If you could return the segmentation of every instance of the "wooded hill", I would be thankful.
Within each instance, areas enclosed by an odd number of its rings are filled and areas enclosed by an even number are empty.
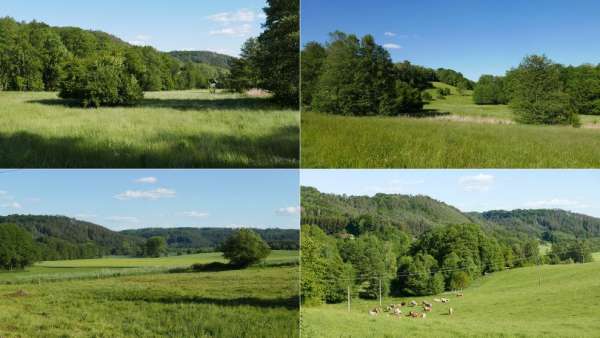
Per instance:
[[[202,63],[222,68],[229,69],[231,61],[235,60],[236,58],[232,56],[224,54],[214,52],[210,51],[170,51],[169,54],[182,62],[187,62]]]
[[[463,212],[456,208],[445,203],[426,196],[419,195],[377,194],[373,196],[347,196],[322,193],[311,187],[302,187],[302,224],[319,225],[328,235],[345,231],[366,218],[371,218],[374,223],[389,224],[416,236],[431,228],[444,225],[472,223],[480,225],[486,231],[506,236],[523,238],[532,236],[547,241],[553,241],[559,239],[586,239],[600,237],[600,219],[593,217],[557,209],[531,209],[525,210],[474,212]]]
[[[39,260],[52,260],[92,258],[108,255],[140,255],[146,239],[155,236],[165,237],[170,250],[187,249],[206,251],[216,251],[226,238],[232,233],[233,229],[227,228],[184,228],[127,230],[120,232],[110,230],[100,225],[63,216],[31,215],[0,216],[0,224],[14,224],[30,233],[39,250]],[[298,249],[299,231],[291,229],[254,229],[273,249]]]

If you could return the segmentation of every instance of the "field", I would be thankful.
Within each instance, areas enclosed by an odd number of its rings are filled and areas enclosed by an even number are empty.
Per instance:
[[[522,268],[496,273],[483,278],[464,291],[464,297],[458,298],[451,294],[436,296],[450,298],[450,304],[433,303],[433,310],[425,319],[397,318],[386,315],[370,316],[367,311],[377,306],[379,301],[355,300],[351,305],[351,312],[347,313],[347,303],[302,308],[302,337],[398,337],[421,336],[444,337],[597,337],[600,330],[600,282],[600,261],[593,263]],[[386,298],[383,304],[399,303],[401,299]],[[430,303],[434,297],[419,297],[413,299],[420,301],[426,298]],[[450,306],[455,310],[452,316],[446,315]],[[407,313],[410,308],[404,308],[402,312]],[[412,298],[403,298],[402,301],[410,301]]]
[[[425,107],[426,113],[421,117],[350,117],[311,112],[302,112],[302,168],[325,168],[329,167],[344,168],[587,168],[600,166],[600,131],[595,127],[600,117],[582,116],[583,128],[564,126],[538,126],[514,124],[511,119],[511,111],[506,105],[482,106],[473,104],[470,90],[459,95],[453,87],[452,94],[444,99],[435,99]],[[434,98],[436,90],[431,90]],[[434,84],[439,87],[448,85]]]
[[[133,168],[150,167],[155,168],[172,167],[179,168],[202,167],[298,167],[299,112],[292,110],[286,110],[275,106],[267,99],[227,93],[211,94],[203,90],[148,92],[142,102],[137,107],[105,107],[97,109],[83,109],[66,100],[60,100],[54,92],[0,92],[0,168],[46,168],[50,167],[73,168],[113,168],[122,167]]]
[[[69,275],[101,268],[119,268],[124,271],[153,267],[181,267],[193,263],[214,261],[217,257],[213,254],[168,257],[155,259],[133,259],[113,257],[104,259],[38,263],[31,271],[0,274],[0,337],[128,337],[132,336],[205,337],[298,337],[298,267],[288,264],[298,260],[298,251],[275,251],[263,266],[240,270],[189,273],[149,272],[141,274],[71,280]],[[62,277],[53,282],[30,282],[2,285],[1,281],[8,282],[6,275],[30,274],[42,272],[47,273],[51,269],[59,269],[52,274]]]

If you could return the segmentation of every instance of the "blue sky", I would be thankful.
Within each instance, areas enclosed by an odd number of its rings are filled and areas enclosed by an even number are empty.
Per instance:
[[[154,226],[159,227],[240,227],[244,226],[264,228],[268,227],[299,228],[299,175],[297,170],[24,170],[10,171],[0,170],[0,214],[64,215],[90,221],[117,230]]]
[[[327,41],[329,32],[336,30],[362,35],[372,33],[380,44],[386,44],[395,61],[409,60],[413,63],[436,68],[440,67],[456,69],[475,81],[482,74],[492,74],[501,75],[511,67],[516,66],[526,54],[544,53],[554,61],[567,64],[600,63],[600,46],[597,42],[600,31],[600,1],[594,0],[567,1],[563,0],[451,0],[377,0],[348,2],[340,0],[303,0],[301,10],[302,44],[312,40]]]
[[[417,195],[426,195],[456,207],[463,211],[479,211],[542,208],[557,208],[600,217],[600,171],[595,170],[303,170],[301,174],[302,185],[315,187],[323,192],[352,195],[373,195],[378,192]]]
[[[19,21],[30,21],[34,19],[55,26],[71,26],[104,31],[117,36],[123,40],[142,45],[150,45],[162,51],[179,50],[210,50],[237,56],[243,43],[249,36],[257,36],[262,29],[261,25],[264,21],[264,14],[262,8],[266,6],[265,0],[229,0],[225,1],[213,0],[104,0],[100,1],[58,0],[47,1],[41,0],[2,0],[0,7],[0,16],[10,16]]]

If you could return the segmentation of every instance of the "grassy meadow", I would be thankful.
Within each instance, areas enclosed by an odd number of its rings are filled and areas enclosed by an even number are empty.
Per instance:
[[[302,337],[398,337],[421,336],[444,337],[596,337],[600,331],[600,281],[600,260],[592,263],[521,268],[495,273],[482,278],[464,291],[464,297],[457,298],[452,294],[411,298],[384,298],[384,305],[412,300],[433,302],[433,311],[424,319],[415,319],[404,316],[399,318],[387,315],[369,316],[368,311],[378,305],[378,301],[353,300],[349,314],[346,303],[302,308]],[[431,300],[436,298],[445,297],[451,299],[448,304],[436,303]],[[452,316],[447,315],[450,306],[455,310]],[[412,308],[408,307],[401,309],[405,315]],[[416,307],[418,311],[422,312],[422,307]]]
[[[600,117],[581,116],[582,128],[575,128],[568,126],[544,126],[515,124],[511,121],[512,113],[507,105],[474,105],[471,90],[460,94],[451,86],[452,94],[442,99],[437,99],[435,89],[429,89],[434,100],[425,106],[425,113],[419,117],[351,117],[312,112],[302,112],[302,167],[307,168],[538,168],[587,168],[600,166],[600,131],[595,127]],[[451,87],[438,83],[433,83],[437,87]]]
[[[276,107],[266,98],[245,96],[241,94],[223,93],[211,94],[204,89],[183,91],[147,92],[143,101],[136,107],[103,107],[96,109],[84,109],[67,100],[58,99],[56,92],[0,92],[0,167],[9,168],[19,167],[34,168],[117,168],[121,167],[134,168],[151,167],[155,168],[222,167],[298,167],[299,112]]]
[[[106,278],[70,279],[69,275],[101,268],[118,268],[124,271],[152,267],[180,267],[195,263],[211,262],[221,258],[208,254],[141,259],[111,257],[104,259],[49,262],[39,263],[28,271],[0,274],[0,337],[7,337],[152,337],[156,336],[183,337],[298,337],[298,266],[280,263],[298,262],[298,251],[274,251],[264,265],[242,270],[232,270],[216,272],[170,273],[166,270],[134,275],[125,274]],[[64,277],[51,282],[2,284],[8,275],[47,273],[52,269],[58,269],[53,274]]]

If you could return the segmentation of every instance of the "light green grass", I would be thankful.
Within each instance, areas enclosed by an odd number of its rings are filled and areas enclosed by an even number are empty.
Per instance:
[[[522,268],[496,273],[485,277],[464,291],[464,297],[460,298],[450,295],[435,296],[450,298],[450,304],[433,303],[433,312],[427,314],[427,319],[395,318],[384,315],[373,317],[368,315],[368,310],[378,305],[377,301],[355,301],[352,305],[352,310],[348,314],[346,303],[302,308],[302,336],[314,338],[327,337],[511,337],[597,337],[600,329],[600,262],[593,263]],[[393,299],[387,298],[383,304],[397,303],[412,300],[412,298]],[[454,315],[448,317],[447,312],[450,305],[454,310]],[[425,299],[431,302],[434,297],[413,298],[418,301]],[[405,314],[411,308],[403,308]]]
[[[104,277],[111,277],[117,275],[135,275],[162,272],[166,272],[173,268],[188,267],[195,263],[226,262],[220,252],[152,258],[110,257],[91,259],[51,261],[40,262],[22,271],[12,272],[0,272],[0,284],[35,283],[41,281],[56,281],[72,279],[84,279]],[[298,251],[288,250],[274,250],[264,262],[269,265],[296,262],[298,258]]]
[[[242,95],[225,93],[211,94],[203,90],[148,92],[138,107],[105,107],[97,109],[83,109],[57,97],[56,93],[42,92],[0,92],[0,167],[24,167],[28,168],[49,167],[109,167],[174,167],[178,168],[199,167],[298,167],[299,112],[292,110],[286,110],[273,106],[268,99],[246,97]]]
[[[558,126],[505,125],[497,124],[459,122],[448,120],[422,119],[407,117],[349,117],[307,112],[302,113],[302,167],[307,168],[583,168],[600,167],[600,131]]]
[[[5,337],[231,337],[298,337],[298,310],[297,299],[298,267],[273,267],[208,273],[159,274],[80,281],[57,282],[38,285],[0,286],[0,336]],[[26,295],[14,294],[22,289]]]
[[[594,262],[600,262],[600,252],[597,252],[592,254],[592,259],[593,257]]]
[[[216,253],[141,259],[114,257],[85,260],[43,262],[25,271],[0,274],[0,281],[11,282],[5,278],[35,278],[36,274],[45,274],[55,278],[33,283],[15,283],[8,285],[0,285],[0,337],[233,337],[298,337],[298,266],[273,267],[268,264],[274,264],[298,261],[298,251],[273,251],[266,261],[267,265],[242,270],[233,270],[218,272],[168,273],[168,268],[224,260]],[[121,275],[103,275],[99,278],[83,278],[105,271],[121,271]]]

